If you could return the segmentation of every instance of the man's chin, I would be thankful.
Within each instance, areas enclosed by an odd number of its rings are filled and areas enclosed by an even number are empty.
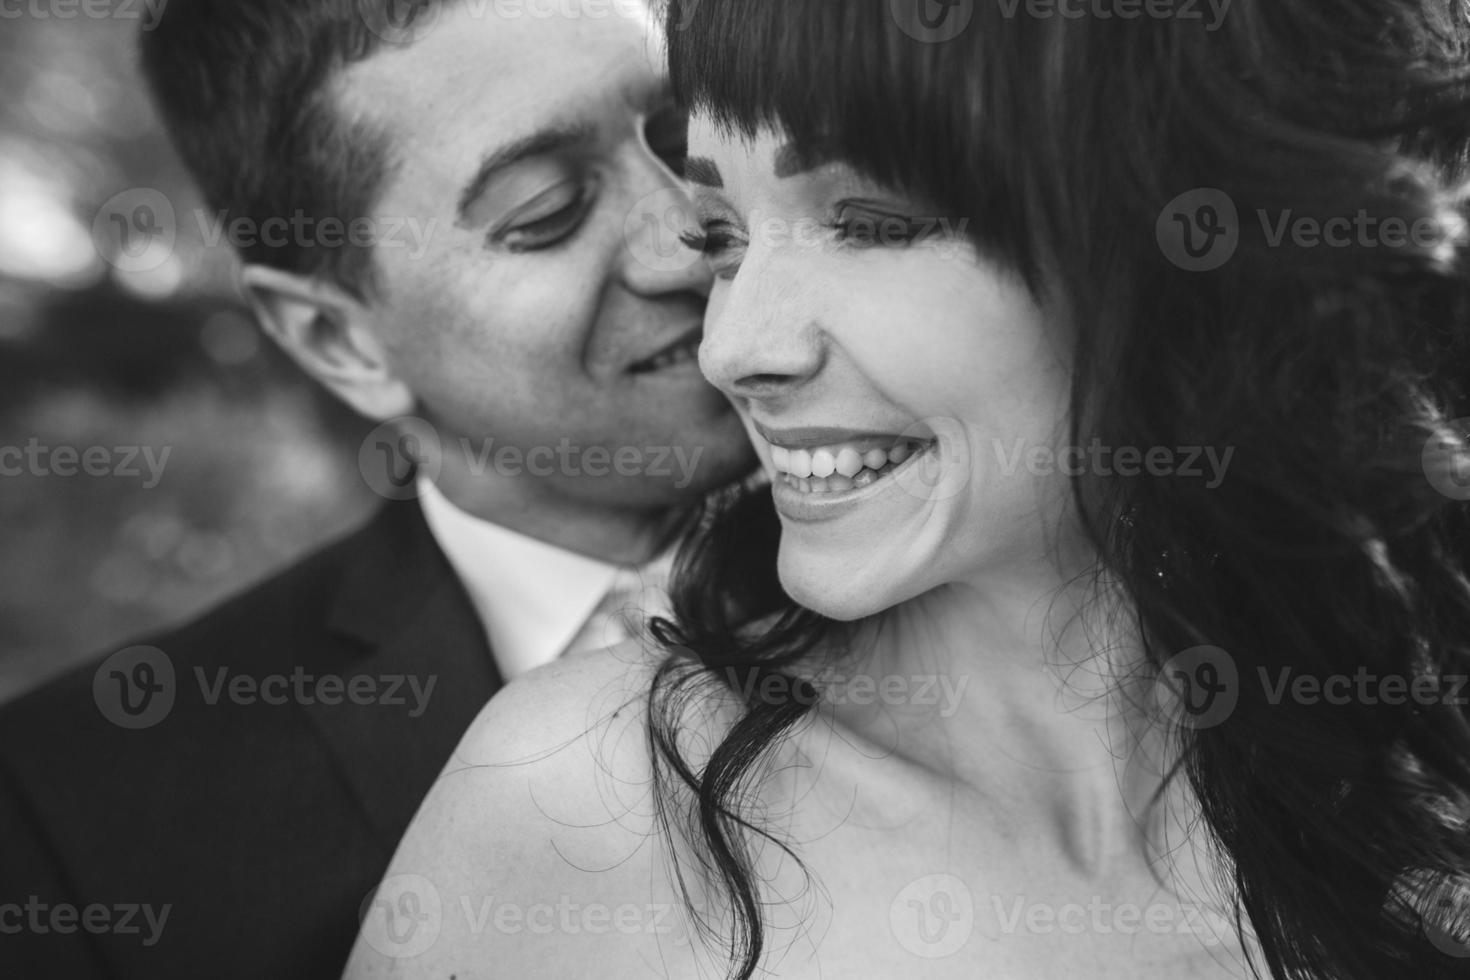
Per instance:
[[[658,466],[641,481],[639,492],[646,501],[651,494],[660,503],[671,507],[690,506],[717,490],[738,483],[755,473],[758,467],[758,458],[741,431],[737,430],[738,439],[716,440],[704,443],[691,442],[667,448],[663,466]]]
[[[594,458],[583,456],[550,478],[560,494],[592,504],[641,510],[692,506],[713,491],[735,483],[754,473],[758,465],[755,454],[739,426],[719,427],[705,438],[683,436],[677,440],[653,436],[615,448]]]

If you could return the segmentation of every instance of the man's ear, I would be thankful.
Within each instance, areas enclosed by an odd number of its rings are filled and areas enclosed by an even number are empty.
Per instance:
[[[395,374],[369,313],[362,303],[335,285],[267,266],[251,264],[240,270],[240,288],[266,332],[307,372],[361,414],[371,419],[385,420],[413,413],[415,396]]]

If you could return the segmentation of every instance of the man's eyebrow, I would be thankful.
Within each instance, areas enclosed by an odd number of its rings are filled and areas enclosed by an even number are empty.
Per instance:
[[[778,148],[774,155],[773,166],[774,175],[778,178],[784,179],[809,172],[838,158],[836,151],[829,149],[794,143],[789,143]]]
[[[460,196],[457,211],[457,221],[461,224],[466,222],[470,210],[492,180],[503,170],[528,158],[564,150],[574,146],[585,145],[594,139],[596,131],[594,123],[584,121],[567,124],[553,124],[512,142],[494,151],[485,157],[474,176],[466,185]]]
[[[718,167],[712,159],[701,157],[688,157],[684,164],[684,176],[687,181],[713,189],[723,189],[724,183]]]

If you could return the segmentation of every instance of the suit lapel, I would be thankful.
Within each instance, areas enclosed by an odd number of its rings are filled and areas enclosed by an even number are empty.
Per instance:
[[[476,613],[453,571],[432,537],[416,500],[388,503],[363,535],[331,610],[330,628],[348,639],[352,654],[338,666],[350,693],[354,677],[359,677],[359,696],[331,705],[317,703],[303,706],[338,762],[343,777],[362,810],[390,849],[396,846],[416,810],[470,723],[501,684]]]

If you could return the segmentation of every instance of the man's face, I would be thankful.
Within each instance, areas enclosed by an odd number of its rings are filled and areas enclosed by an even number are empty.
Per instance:
[[[560,457],[537,482],[537,493],[636,507],[673,505],[740,476],[754,458],[727,399],[703,380],[695,357],[709,283],[705,264],[675,242],[666,216],[683,189],[650,146],[682,139],[681,120],[670,102],[646,21],[617,14],[626,4],[592,4],[587,12],[571,1],[497,17],[493,5],[448,4],[429,34],[404,47],[389,47],[344,71],[337,88],[341,112],[374,123],[389,136],[396,165],[386,177],[374,215],[380,236],[376,250],[381,296],[368,313],[396,374],[420,399],[418,412],[437,427],[445,454],[516,448],[602,447],[627,464],[598,479]],[[394,221],[434,222],[425,242],[407,248],[390,240]],[[671,449],[698,463],[682,472]]]

